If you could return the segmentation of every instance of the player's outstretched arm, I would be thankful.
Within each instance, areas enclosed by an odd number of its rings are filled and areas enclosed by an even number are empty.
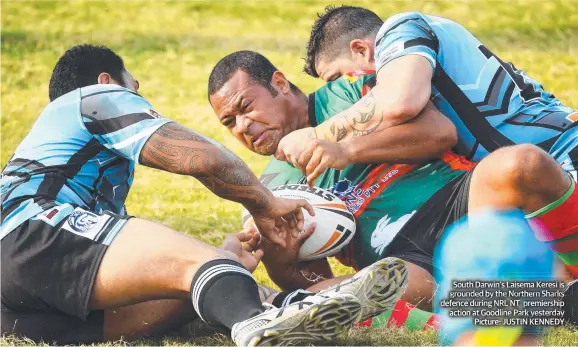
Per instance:
[[[149,139],[141,151],[139,162],[143,165],[182,175],[186,175],[195,177],[214,193],[220,197],[238,202],[246,206],[248,210],[261,211],[269,208],[273,197],[271,192],[262,185],[241,159],[224,147],[204,136],[177,123],[169,123],[159,128]]]
[[[397,58],[384,66],[377,72],[377,84],[369,93],[348,109],[335,116],[330,120],[319,125],[315,129],[317,137],[326,140],[336,142],[354,137],[362,136],[381,131],[406,122],[417,116],[427,104],[431,93],[432,67],[425,57],[418,55],[408,55]]]
[[[303,218],[302,207],[314,214],[312,207],[305,200],[290,200],[276,198],[258,179],[240,158],[218,143],[177,123],[172,122],[162,126],[154,132],[145,144],[140,154],[139,162],[143,165],[182,175],[194,176],[217,196],[243,204],[254,217],[256,223],[263,235],[277,244],[286,245],[276,230],[276,223],[284,223],[283,216],[290,215],[289,221],[292,232],[296,234],[303,228]]]

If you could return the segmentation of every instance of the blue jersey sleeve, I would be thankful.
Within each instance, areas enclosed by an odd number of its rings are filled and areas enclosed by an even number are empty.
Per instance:
[[[387,19],[381,27],[376,37],[375,50],[375,57],[376,71],[378,71],[389,62],[397,58],[407,55],[414,54],[423,56],[429,61],[433,69],[435,69],[438,50],[438,41],[433,31],[420,13],[414,12],[398,14]]]
[[[102,145],[121,156],[137,163],[141,151],[148,138],[161,126],[172,121],[163,117],[155,111],[149,102],[139,95],[125,88],[115,86],[100,90],[83,88],[81,99],[81,115],[84,126]]]

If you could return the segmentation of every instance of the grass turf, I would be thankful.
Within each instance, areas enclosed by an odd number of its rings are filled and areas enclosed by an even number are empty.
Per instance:
[[[322,83],[301,73],[308,33],[316,14],[331,1],[231,1],[227,2],[193,1],[166,2],[156,1],[45,1],[37,2],[4,0],[2,4],[1,78],[2,106],[0,163],[3,167],[48,100],[48,83],[52,69],[59,56],[72,45],[88,42],[107,45],[122,55],[129,70],[139,79],[142,93],[160,113],[220,141],[244,159],[257,174],[264,169],[267,159],[251,153],[235,141],[217,121],[208,104],[206,95],[208,74],[216,62],[226,54],[242,49],[256,50],[266,55],[288,78],[305,91],[312,91]],[[570,106],[578,107],[578,1],[500,1],[440,2],[420,1],[348,2],[372,8],[384,18],[398,12],[416,10],[453,19],[463,24],[504,60],[512,61]],[[162,223],[212,244],[218,245],[225,235],[239,230],[241,206],[218,199],[192,178],[179,177],[140,166],[127,203],[130,214]],[[372,330],[370,334],[361,329],[352,332],[339,344],[352,345],[435,345],[435,335],[431,333],[412,333],[405,331]],[[166,345],[197,344],[219,345],[232,343],[227,337],[209,336],[193,338],[186,333],[160,340],[143,340],[140,344],[162,344]],[[561,328],[552,330],[542,342],[547,345],[578,345],[578,332]],[[272,285],[261,266],[255,274],[261,283]],[[6,336],[0,344],[30,344]],[[350,271],[332,261],[336,273],[342,274]]]

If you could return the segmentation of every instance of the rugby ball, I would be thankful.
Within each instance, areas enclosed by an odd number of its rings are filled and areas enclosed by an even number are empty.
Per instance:
[[[299,251],[298,259],[302,261],[306,261],[329,257],[335,255],[345,246],[350,242],[354,235],[356,230],[355,218],[347,209],[345,203],[336,196],[325,190],[317,187],[311,188],[309,186],[301,184],[291,184],[276,187],[271,189],[273,196],[290,199],[303,199],[309,202],[315,210],[315,216],[311,216],[303,209],[305,219],[304,224],[304,230],[311,222],[316,222],[316,228],[314,232],[304,243]],[[254,225],[253,218],[246,209],[242,212],[243,227],[245,228]]]

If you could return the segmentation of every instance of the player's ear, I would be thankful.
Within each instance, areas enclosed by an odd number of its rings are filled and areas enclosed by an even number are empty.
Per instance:
[[[350,42],[350,51],[353,61],[357,61],[366,63],[364,65],[372,61],[373,57],[373,45],[367,40],[359,39],[355,39]]]
[[[104,72],[102,73],[100,73],[97,79],[98,84],[113,84],[117,82],[111,77],[109,73]]]
[[[285,94],[289,93],[290,91],[290,83],[281,71],[275,71],[273,75],[272,76],[271,82],[275,89],[277,89],[280,93]]]

